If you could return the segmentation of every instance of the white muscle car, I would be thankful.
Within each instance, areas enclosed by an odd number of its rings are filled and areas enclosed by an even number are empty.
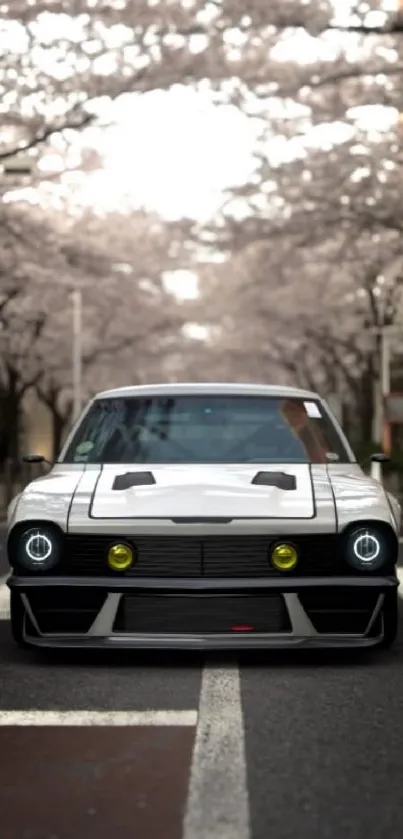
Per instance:
[[[320,647],[387,647],[394,641],[397,629],[397,565],[401,509],[397,500],[363,472],[334,416],[317,393],[286,387],[234,384],[177,384],[122,388],[98,394],[86,408],[48,474],[31,482],[9,506],[7,544],[10,574],[12,635],[18,644],[42,647],[222,648]],[[39,454],[26,457],[31,463],[45,460]],[[382,453],[372,459],[388,460]]]

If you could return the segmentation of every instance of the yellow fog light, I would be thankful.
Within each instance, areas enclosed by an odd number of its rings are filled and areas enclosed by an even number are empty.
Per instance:
[[[286,544],[280,544],[275,547],[271,555],[271,562],[278,570],[285,571],[291,570],[296,566],[298,559],[298,555],[296,550],[292,545]]]
[[[109,549],[107,561],[110,568],[116,571],[125,571],[133,564],[133,551],[128,545],[122,544],[118,544],[113,546]]]

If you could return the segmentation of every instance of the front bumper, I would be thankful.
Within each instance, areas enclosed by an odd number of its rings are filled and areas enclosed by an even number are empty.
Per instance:
[[[39,647],[75,648],[198,649],[202,650],[217,649],[227,650],[285,648],[337,648],[372,647],[382,640],[384,632],[383,608],[386,592],[396,590],[399,584],[396,576],[370,578],[358,577],[323,577],[256,579],[170,579],[90,577],[21,577],[13,575],[7,581],[8,588],[20,594],[24,609],[24,638],[29,644]],[[257,617],[257,623],[268,624],[265,632],[249,625],[231,626],[231,615],[238,607],[242,617],[247,610],[250,624]],[[214,631],[214,626],[226,619],[227,611],[230,616],[226,631]],[[171,609],[155,629],[156,618],[168,603]],[[124,618],[119,617],[128,598],[135,604]],[[337,631],[341,624],[351,626],[352,619],[360,631]],[[187,632],[186,624],[198,619],[201,625]],[[78,615],[83,623],[77,631],[71,631]],[[139,619],[143,622],[141,631],[135,631]],[[211,627],[205,628],[211,617]]]

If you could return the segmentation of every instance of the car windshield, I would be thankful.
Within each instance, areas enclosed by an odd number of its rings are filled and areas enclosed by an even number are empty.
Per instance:
[[[225,395],[176,395],[166,396],[104,398],[94,402],[78,427],[63,459],[64,463],[115,464],[212,464],[349,462],[350,459],[337,430],[319,402],[292,398]]]

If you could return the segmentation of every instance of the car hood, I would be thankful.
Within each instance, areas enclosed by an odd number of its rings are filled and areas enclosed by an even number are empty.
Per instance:
[[[91,517],[99,519],[152,518],[251,518],[308,519],[314,517],[315,507],[310,465],[300,464],[248,464],[244,465],[192,466],[104,466],[99,476],[92,499]],[[290,490],[277,487],[251,484],[257,473],[262,471],[266,473],[280,472],[295,476],[296,484],[295,489]],[[132,486],[126,489],[113,489],[115,478],[130,473],[144,473],[145,469],[153,475],[155,483],[150,485]]]
[[[87,532],[96,521],[102,529],[113,529],[114,521],[131,528],[134,521],[145,523],[149,519],[154,532],[170,523],[179,525],[205,526],[205,519],[216,520],[210,524],[216,530],[221,526],[226,534],[231,518],[231,528],[236,527],[236,520],[255,519],[254,528],[277,529],[277,521],[282,521],[282,531],[292,532],[293,522],[299,522],[299,532],[333,532],[342,530],[352,521],[375,520],[387,522],[399,533],[401,517],[400,501],[384,490],[382,484],[366,475],[357,463],[320,465],[290,464],[260,464],[205,466],[161,465],[75,465],[56,464],[47,476],[33,481],[14,499],[9,508],[8,529],[20,521],[42,518],[55,521],[64,530]],[[295,489],[282,489],[277,486],[256,485],[251,483],[258,472],[281,472],[295,477]],[[152,471],[155,483],[119,489],[112,489],[118,476]]]

